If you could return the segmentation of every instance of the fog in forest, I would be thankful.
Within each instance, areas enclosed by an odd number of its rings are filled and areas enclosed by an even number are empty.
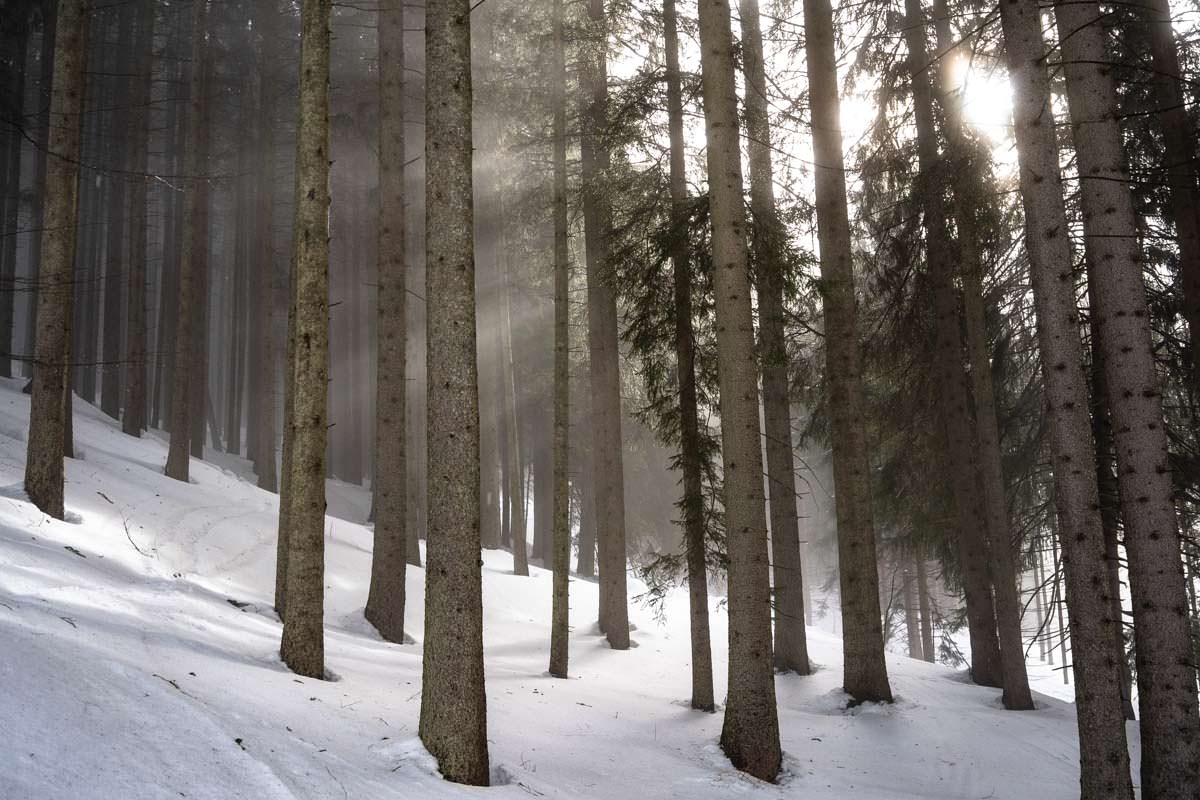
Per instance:
[[[381,764],[348,756],[338,771],[299,752],[326,732],[322,720],[294,721],[292,686],[345,689],[339,713],[359,703],[402,788],[455,798],[454,786],[515,783],[536,796],[723,796],[723,774],[750,791],[842,798],[854,793],[839,760],[862,770],[863,796],[1190,799],[1200,786],[1200,159],[1196,94],[1199,5],[1009,0],[0,0],[0,593],[19,605],[36,598],[75,632],[108,623],[104,597],[130,595],[125,615],[201,662],[225,684],[258,687],[244,667],[271,650],[262,699],[181,684],[172,653],[150,650],[140,673],[236,720],[241,704],[270,721],[260,740],[238,730],[239,753],[266,742],[286,775],[327,773],[336,783],[281,795],[234,777],[201,776],[229,759],[177,759],[197,768],[169,788],[268,796],[384,796],[394,787]],[[13,675],[51,672],[50,659],[89,661],[74,644],[25,619],[0,630],[13,635]],[[0,797],[84,797],[75,783],[0,757]],[[894,783],[899,758],[889,720],[912,727],[914,746],[940,753],[927,773]],[[330,708],[328,748],[339,755],[356,747],[362,730]],[[33,715],[24,732],[39,757],[70,724]],[[588,751],[601,762],[565,776],[574,730],[608,743]],[[139,730],[138,717],[105,712],[90,738]],[[27,678],[39,709],[89,707]],[[95,637],[103,663],[119,664],[126,633]],[[511,749],[514,731],[529,732],[547,773]],[[577,678],[581,689],[528,688],[543,679]],[[151,796],[101,781],[96,796]],[[139,591],[179,581],[177,600]],[[613,699],[611,721],[578,716]],[[0,728],[26,712],[0,702]],[[1026,749],[1046,756],[1022,772]]]

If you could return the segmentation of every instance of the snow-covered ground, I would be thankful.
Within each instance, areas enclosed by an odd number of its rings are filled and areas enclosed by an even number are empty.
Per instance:
[[[633,607],[635,649],[614,653],[595,632],[596,585],[572,580],[571,680],[546,677],[551,576],[535,567],[528,579],[511,575],[511,557],[506,552],[485,552],[484,589],[488,706],[494,789],[467,788],[444,783],[416,737],[420,691],[420,646],[385,644],[363,620],[371,545],[370,529],[331,514],[327,524],[326,653],[334,682],[296,678],[277,659],[280,624],[272,610],[276,498],[239,478],[235,461],[218,466],[193,460],[190,486],[164,478],[165,445],[160,438],[130,439],[95,409],[77,400],[75,434],[79,458],[67,463],[68,522],[52,521],[27,502],[21,489],[29,402],[16,381],[0,381],[0,727],[0,797],[5,800],[187,798],[335,798],[543,797],[560,798],[915,798],[1010,798],[1022,800],[1078,797],[1075,720],[1071,704],[1041,696],[1037,712],[1001,711],[997,691],[968,685],[962,673],[895,655],[888,660],[897,704],[846,711],[840,690],[840,641],[826,633],[810,629],[810,647],[820,671],[811,677],[779,676],[777,686],[787,774],[778,786],[760,783],[733,770],[716,745],[722,717],[690,711],[686,595],[672,596],[661,624],[646,608]],[[418,643],[422,637],[424,572],[408,570],[408,628]],[[330,512],[359,520],[368,502],[360,490],[338,486]],[[727,618],[714,598],[713,641],[724,644]],[[715,650],[719,698],[724,692],[725,653]]]

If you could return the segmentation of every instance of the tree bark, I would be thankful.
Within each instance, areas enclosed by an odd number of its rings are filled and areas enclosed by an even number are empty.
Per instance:
[[[568,467],[569,451],[569,289],[570,276],[567,189],[566,72],[563,24],[563,0],[554,0],[552,77],[553,132],[554,315],[554,369],[552,538],[551,543],[553,582],[551,637],[549,673],[558,678],[568,678],[569,605],[568,601],[571,537]]]
[[[933,609],[928,584],[926,563],[923,556],[919,555],[916,560],[916,577],[920,615],[922,658],[929,663],[934,663],[936,659],[936,651],[934,642],[932,613]]]
[[[1087,386],[1084,374],[1067,225],[1038,3],[1034,0],[1014,0],[1000,5],[1004,41],[1014,100],[1013,117],[1030,268],[1047,405],[1057,521],[1065,557],[1067,598],[1072,612],[1077,715],[1080,738],[1081,799],[1129,798],[1132,794],[1118,674],[1113,657],[1114,640],[1120,634],[1106,590],[1105,557],[1094,468],[1095,456],[1087,410]]]
[[[190,89],[185,125],[184,149],[185,185],[183,233],[178,275],[178,299],[176,308],[170,418],[170,442],[165,472],[167,476],[184,482],[188,482],[194,408],[191,394],[201,386],[194,373],[195,337],[199,335],[198,290],[201,284],[198,273],[203,269],[203,258],[207,251],[204,204],[207,197],[199,172],[206,167],[201,128],[205,125],[202,113],[206,88],[205,76],[207,57],[207,0],[193,0]]]
[[[749,175],[751,208],[754,218],[760,354],[762,381],[762,399],[769,501],[774,611],[774,662],[777,669],[805,675],[810,673],[804,618],[803,585],[795,488],[784,307],[784,265],[781,257],[787,236],[778,217],[774,193],[767,86],[758,0],[740,0],[747,136],[749,140]]]
[[[1003,705],[1010,710],[1030,710],[1034,706],[1025,670],[1020,624],[1020,606],[1008,543],[1009,539],[993,403],[985,409],[976,404],[975,413],[991,410],[991,423],[973,420],[966,376],[963,369],[963,348],[955,286],[956,263],[961,255],[971,258],[971,243],[960,240],[961,251],[956,254],[949,228],[942,188],[947,178],[938,145],[923,12],[919,0],[906,0],[906,36],[918,139],[920,170],[919,185],[923,200],[929,268],[934,285],[937,355],[944,387],[940,395],[945,426],[953,494],[958,512],[964,575],[969,597],[991,583],[994,617],[978,622],[989,626],[986,631],[972,629],[972,657],[975,662],[975,638],[987,648],[982,654],[990,659],[992,639],[998,637]],[[970,372],[971,388],[986,393],[985,402],[991,403],[990,371],[984,351],[981,366],[973,363]],[[982,508],[977,494],[983,494]]]
[[[58,519],[64,519],[64,487],[65,411],[69,406],[69,369],[73,308],[76,217],[86,54],[86,9],[84,0],[60,0],[57,13],[47,158],[41,255],[38,277],[37,321],[29,432],[25,476],[25,490],[30,500],[43,512]]]
[[[882,634],[875,539],[871,501],[871,477],[863,411],[863,393],[856,316],[853,270],[840,120],[840,105],[832,11],[829,0],[805,0],[804,8],[810,96],[813,124],[814,169],[825,330],[827,403],[830,413],[844,646],[844,690],[857,701],[890,701],[892,697],[887,675]]]
[[[257,264],[253,269],[252,279],[259,333],[252,342],[257,388],[253,406],[257,413],[253,421],[255,446],[252,454],[259,487],[272,492],[277,491],[278,484],[276,459],[276,374],[277,350],[275,341],[276,253],[274,236],[276,156],[274,105],[272,98],[274,85],[268,78],[272,71],[267,48],[277,27],[277,8],[272,4],[256,13],[255,21],[262,31],[256,53],[256,63],[260,142],[260,164],[257,176],[258,237]]]
[[[1080,199],[1088,253],[1096,266],[1091,282],[1096,302],[1092,314],[1104,352],[1104,371],[1112,418],[1133,605],[1142,743],[1141,785],[1145,798],[1194,796],[1200,783],[1200,713],[1180,545],[1161,396],[1156,375],[1137,221],[1125,167],[1115,93],[1097,2],[1054,3],[1066,79],[1068,104],[1080,178]]]
[[[374,500],[374,549],[365,615],[387,641],[404,642],[407,519],[406,376],[407,318],[405,312],[406,299],[405,140],[404,89],[404,0],[389,0],[379,6],[379,196],[377,306],[377,386]]]
[[[511,544],[514,561],[514,575],[529,576],[525,484],[525,473],[521,449],[519,397],[516,390],[515,355],[513,346],[511,300],[512,289],[509,283],[509,265],[506,251],[503,257],[504,274],[503,343],[506,362],[507,381],[503,395],[504,412],[508,420],[509,480],[507,488],[511,510]]]
[[[427,6],[425,40],[426,86],[425,127],[426,195],[427,407],[429,496],[428,507],[426,610],[419,736],[447,780],[472,785],[489,785],[489,772],[482,634],[478,381],[473,244],[472,111],[470,0],[446,0]]]
[[[17,124],[11,122],[3,136],[4,147],[0,149],[0,173],[3,177],[2,186],[0,226],[9,233],[0,242],[0,377],[13,377],[12,361],[15,354],[15,301],[17,294],[16,278],[18,229],[20,216],[22,156],[24,132]],[[19,25],[5,44],[12,66],[4,73],[3,102],[14,120],[24,119],[25,110],[24,100],[29,26],[27,21]]]
[[[26,375],[32,377],[36,360],[37,312],[39,304],[37,288],[40,284],[40,266],[42,262],[42,245],[44,241],[46,188],[53,85],[55,43],[57,28],[57,3],[50,3],[45,7],[43,16],[39,71],[39,97],[40,103],[34,161],[34,201],[31,227],[36,233],[31,239],[29,260],[32,268],[34,292],[30,292],[28,313],[26,319],[26,342],[33,343],[31,358],[25,363]]]
[[[1032,710],[1033,699],[1029,688],[1022,631],[1023,606],[1020,599],[1011,526],[1007,510],[1001,446],[988,343],[982,283],[984,269],[981,244],[972,199],[983,191],[969,161],[969,143],[966,137],[960,99],[951,80],[952,57],[941,57],[936,74],[939,104],[942,109],[949,156],[950,178],[954,191],[953,216],[958,233],[958,275],[961,281],[968,361],[968,383],[974,410],[975,449],[988,541],[988,564],[993,584],[995,612],[1004,681],[1003,703],[1010,710]],[[944,0],[936,0],[934,5],[939,53],[957,53]],[[920,0],[916,0],[914,11],[920,15]]]
[[[1104,379],[1104,348],[1101,343],[1103,335],[1098,326],[1091,324],[1091,349],[1092,361],[1090,373],[1092,431],[1096,450],[1096,476],[1100,515],[1105,549],[1108,595],[1112,608],[1112,616],[1117,622],[1114,657],[1119,665],[1121,676],[1122,709],[1126,720],[1135,720],[1136,716],[1132,701],[1132,678],[1126,653],[1124,633],[1124,615],[1121,596],[1119,541],[1120,521],[1120,502],[1117,477],[1113,470],[1115,459],[1107,389]],[[1095,282],[1091,277],[1095,270],[1094,260],[1089,257],[1086,261],[1089,273],[1089,305],[1095,307],[1094,290]]]
[[[121,387],[123,298],[127,277],[125,273],[129,258],[126,228],[129,215],[128,201],[132,150],[130,136],[123,135],[133,120],[134,110],[123,112],[115,109],[108,114],[114,140],[109,142],[111,170],[109,197],[107,203],[107,239],[103,291],[102,355],[100,368],[101,384],[101,410],[112,419],[120,419],[122,398]],[[136,7],[118,9],[116,73],[114,96],[127,104],[133,95],[136,45],[134,39]]]
[[[592,434],[595,484],[595,501],[600,577],[599,623],[612,649],[629,649],[622,436],[617,306],[609,261],[612,220],[611,201],[603,184],[609,170],[611,157],[608,148],[607,26],[603,0],[588,0],[589,38],[584,44],[580,79],[586,93],[581,151],[588,303],[588,337],[592,400]]]
[[[136,65],[133,82],[132,116],[130,126],[134,139],[131,162],[132,176],[130,204],[130,240],[126,292],[127,322],[125,352],[125,386],[122,424],[125,434],[139,437],[146,428],[147,400],[147,322],[148,252],[147,231],[149,173],[150,119],[149,108],[153,78],[154,56],[155,7],[153,0],[138,0],[137,12]]]
[[[763,490],[763,469],[758,421],[758,395],[744,211],[733,43],[728,0],[700,0],[699,23],[713,253],[725,505],[728,555],[729,649],[728,693],[720,746],[735,767],[763,780],[774,782],[782,765],[772,660],[768,549]]]
[[[293,247],[296,336],[289,371],[294,401],[291,416],[287,421],[291,435],[291,468],[287,540],[286,599],[280,657],[295,673],[324,679],[323,602],[324,576],[325,468],[329,336],[328,279],[329,251],[329,101],[331,0],[303,0],[301,8],[299,124],[297,129],[295,227]]]
[[[902,568],[902,593],[904,605],[907,650],[909,658],[923,660],[924,657],[920,626],[920,613],[915,585],[916,578],[908,557],[904,557],[904,562]]]
[[[1188,324],[1190,339],[1188,348],[1193,386],[1200,386],[1200,220],[1200,193],[1197,189],[1198,164],[1196,150],[1197,133],[1184,94],[1184,78],[1175,41],[1169,0],[1141,0],[1141,14],[1150,48],[1152,69],[1146,76],[1152,81],[1158,105],[1165,159],[1166,182],[1169,186],[1170,210],[1179,250],[1179,268],[1183,298],[1183,315]]]
[[[702,460],[696,391],[691,265],[688,248],[681,229],[686,217],[687,192],[683,108],[679,60],[678,19],[675,0],[663,0],[670,149],[670,186],[673,220],[672,271],[674,283],[676,361],[679,389],[681,460],[683,475],[683,515],[688,584],[692,677],[691,708],[709,712],[715,711],[708,599],[706,544],[702,487]]]

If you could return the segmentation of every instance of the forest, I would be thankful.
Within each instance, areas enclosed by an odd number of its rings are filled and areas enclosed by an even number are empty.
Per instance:
[[[0,800],[174,798],[383,798],[535,797],[1200,800],[1200,3],[1181,0],[0,0],[0,730]]]

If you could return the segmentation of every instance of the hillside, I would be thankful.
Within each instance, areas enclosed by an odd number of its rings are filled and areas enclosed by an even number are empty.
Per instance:
[[[159,438],[131,439],[89,405],[76,402],[75,434],[79,457],[67,466],[68,524],[49,519],[25,500],[21,487],[28,403],[15,380],[0,383],[0,654],[0,724],[8,744],[0,752],[0,799],[38,800],[55,798],[377,799],[481,796],[571,798],[899,798],[1077,798],[1075,717],[1071,704],[1040,695],[1036,713],[1007,713],[999,708],[998,692],[967,684],[961,672],[893,655],[889,662],[897,704],[846,711],[840,691],[840,642],[825,632],[809,630],[816,675],[776,679],[787,774],[779,785],[761,784],[733,770],[716,745],[722,717],[689,711],[686,596],[674,595],[661,622],[646,608],[633,607],[635,650],[611,652],[594,630],[595,584],[572,581],[571,681],[546,677],[551,576],[536,567],[528,579],[512,576],[507,552],[485,552],[484,588],[488,707],[495,789],[467,789],[442,782],[416,737],[420,688],[420,647],[385,644],[362,619],[371,546],[370,529],[334,515],[327,520],[326,659],[335,681],[296,679],[277,659],[280,625],[272,609],[276,499],[239,477],[235,464],[192,463],[193,484],[182,485],[161,475],[166,446]],[[421,641],[423,571],[409,569],[409,629]],[[725,615],[714,597],[713,620],[718,698],[723,695]],[[360,490],[339,486],[330,510],[354,518],[367,502]]]

